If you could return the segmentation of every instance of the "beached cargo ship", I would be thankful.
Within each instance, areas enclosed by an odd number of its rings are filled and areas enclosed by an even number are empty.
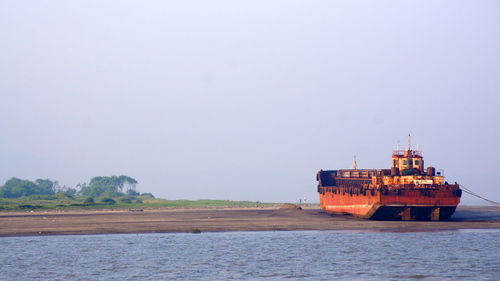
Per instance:
[[[321,170],[317,173],[318,189],[321,207],[327,212],[337,214],[350,214],[358,217],[381,220],[445,220],[451,217],[460,201],[462,191],[457,183],[450,184],[444,180],[444,176],[433,167],[428,167],[424,171],[424,164],[422,152],[418,150],[412,150],[409,137],[408,149],[404,150],[394,150],[392,156],[392,169],[357,169],[355,162],[353,169],[331,170]]]

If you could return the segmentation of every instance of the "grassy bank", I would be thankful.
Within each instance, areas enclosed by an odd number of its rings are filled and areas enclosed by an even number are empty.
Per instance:
[[[129,196],[118,198],[94,198],[94,202],[89,202],[88,197],[80,196],[59,198],[55,196],[31,196],[12,199],[8,198],[0,198],[0,211],[38,210],[36,209],[46,210],[69,209],[83,209],[136,208],[174,207],[179,208],[214,207],[244,207],[267,206],[273,205],[273,203],[259,203],[248,201],[214,200],[207,199],[197,200],[170,200],[155,198],[148,196]]]

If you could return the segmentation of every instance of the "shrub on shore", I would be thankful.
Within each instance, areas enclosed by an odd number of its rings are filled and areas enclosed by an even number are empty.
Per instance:
[[[57,199],[57,197],[53,195],[31,195],[26,198],[29,200],[53,200]]]
[[[151,193],[142,193],[141,196],[147,196],[151,198],[155,198],[153,194]]]
[[[114,204],[117,202],[111,198],[107,197],[105,197],[101,199],[102,204],[103,203],[110,204]]]
[[[132,203],[132,200],[129,198],[121,198],[119,199],[121,203],[125,203],[128,204]]]

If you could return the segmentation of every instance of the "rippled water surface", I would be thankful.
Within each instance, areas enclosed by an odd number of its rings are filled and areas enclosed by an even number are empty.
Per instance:
[[[448,232],[429,232],[395,233],[306,231],[276,232],[242,232],[187,234],[142,234],[18,237],[0,238],[0,280],[171,280],[175,279],[204,280],[292,279],[327,280],[339,279],[358,280],[382,279],[387,280],[458,280],[500,280],[500,230],[463,230]]]

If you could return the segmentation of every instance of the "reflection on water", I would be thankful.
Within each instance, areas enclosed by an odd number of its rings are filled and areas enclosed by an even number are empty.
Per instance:
[[[490,230],[468,230],[433,232],[415,232],[411,233],[342,231],[242,232],[188,234],[144,234],[18,237],[0,238],[2,246],[0,252],[1,280],[161,280],[184,279],[194,280],[249,279],[291,279],[330,280],[334,279],[363,280],[383,279],[388,280],[454,280],[458,279],[497,280],[500,275],[500,253],[496,250],[500,241],[500,229]]]

